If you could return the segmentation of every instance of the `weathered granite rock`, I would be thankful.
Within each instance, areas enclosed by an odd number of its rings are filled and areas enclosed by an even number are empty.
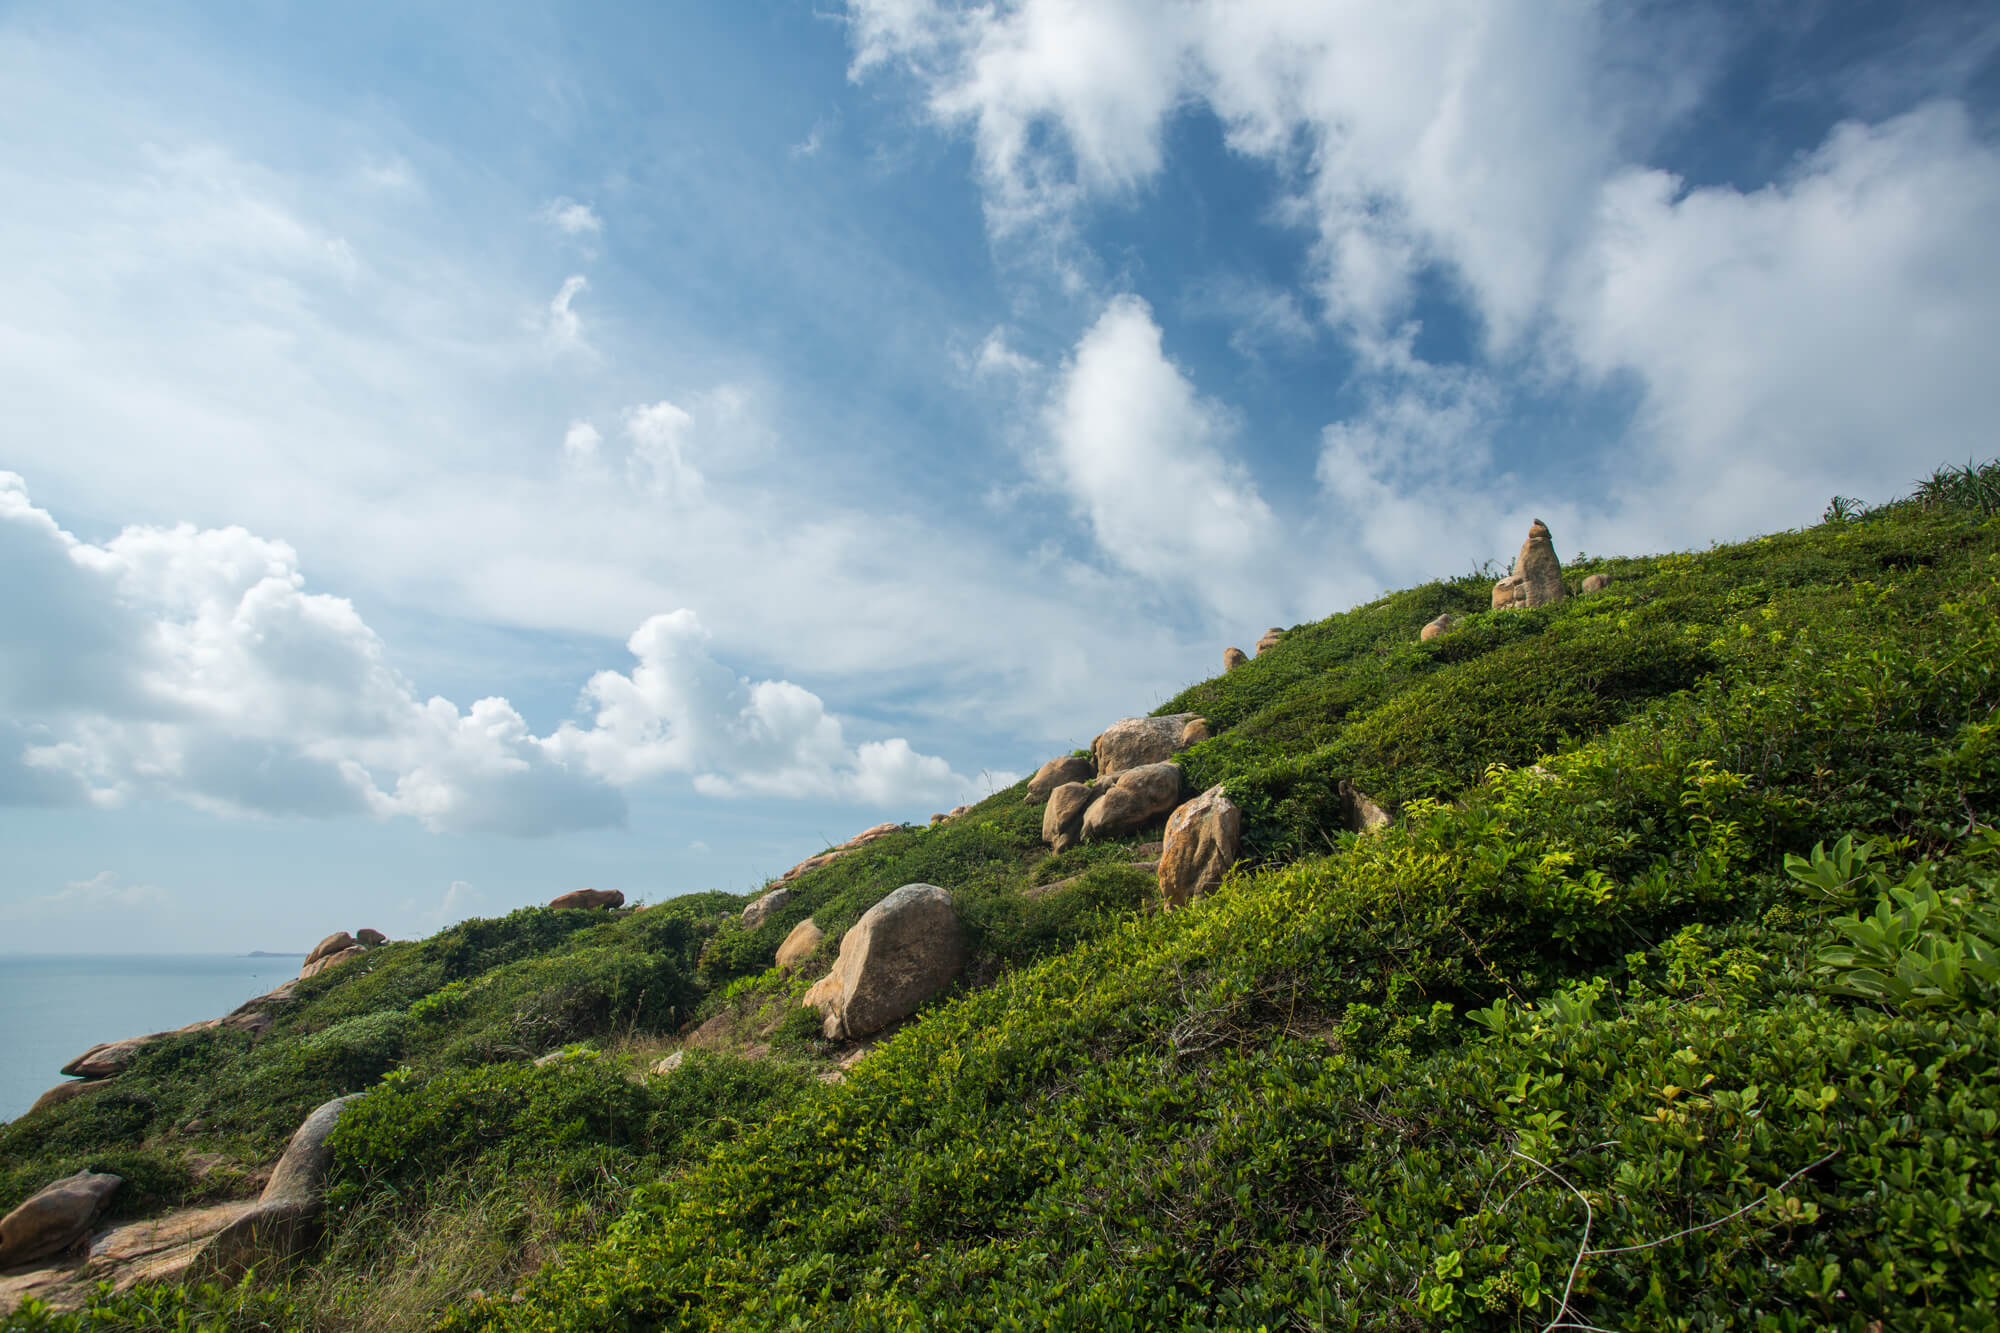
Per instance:
[[[843,938],[834,969],[805,993],[801,1004],[821,1011],[824,1035],[831,1040],[844,1040],[868,1035],[902,1019],[950,982],[965,965],[965,949],[960,925],[948,893],[935,885],[911,884],[897,889],[868,910]]]
[[[0,1220],[0,1270],[62,1253],[79,1244],[87,1236],[91,1223],[124,1181],[117,1175],[84,1171],[55,1181],[20,1204]]]
[[[109,1079],[71,1079],[55,1085],[40,1095],[25,1114],[30,1114],[63,1104],[89,1091],[107,1086]]]
[[[363,928],[355,932],[356,943],[372,948],[377,947],[388,942],[388,937],[383,933],[372,928]]]
[[[865,830],[838,846],[842,849],[850,849],[859,847],[901,830],[902,825],[892,822],[885,822]]]
[[[1241,649],[1233,646],[1225,649],[1223,660],[1225,672],[1234,670],[1239,667],[1248,663],[1250,659]]]
[[[779,876],[776,883],[783,884],[795,879],[804,874],[828,864],[847,854],[847,850],[836,849],[802,860]]]
[[[548,905],[551,909],[615,909],[623,906],[625,897],[622,891],[582,888],[562,894],[551,900]]]
[[[59,1072],[65,1076],[96,1080],[110,1078],[122,1072],[145,1044],[164,1034],[156,1033],[93,1046],[61,1067]]]
[[[781,887],[773,889],[746,906],[741,913],[740,919],[745,929],[756,930],[767,920],[771,913],[783,907],[793,897],[793,890]]]
[[[345,950],[310,961],[301,970],[300,979],[305,979],[321,972],[354,960],[366,954],[369,950],[364,946],[357,944]]]
[[[1162,900],[1170,906],[1184,905],[1218,885],[1240,854],[1242,817],[1239,808],[1224,795],[1221,783],[1176,808],[1166,824],[1164,846],[1156,871]]]
[[[1083,821],[1089,807],[1103,792],[1096,783],[1069,782],[1055,788],[1045,805],[1042,826],[1042,838],[1057,854],[1080,843]]]
[[[326,937],[308,954],[302,966],[308,966],[323,958],[354,947],[358,941],[346,931],[340,931]]]
[[[1496,583],[1493,594],[1493,609],[1531,609],[1561,601],[1566,595],[1549,528],[1538,518],[1533,521],[1508,578]]]
[[[1285,632],[1282,627],[1270,627],[1260,638],[1255,646],[1257,655],[1261,656],[1266,651],[1281,640]]]
[[[1591,595],[1602,591],[1612,583],[1611,577],[1605,574],[1600,573],[1591,575],[1582,580],[1581,591],[1584,595]]]
[[[1358,789],[1350,780],[1341,779],[1337,789],[1342,808],[1343,821],[1349,832],[1366,833],[1390,826],[1394,822],[1390,811]]]
[[[1064,755],[1051,760],[1044,764],[1030,780],[1024,799],[1029,803],[1043,803],[1057,787],[1073,782],[1088,783],[1096,774],[1090,759],[1075,755]]]
[[[687,1051],[683,1049],[672,1052],[654,1063],[650,1072],[656,1076],[669,1074],[680,1068],[687,1058]]]
[[[1164,761],[1188,746],[1208,736],[1207,723],[1198,714],[1184,713],[1164,716],[1126,718],[1114,723],[1094,739],[1091,746],[1096,774],[1101,778],[1115,775],[1132,768]]]
[[[1496,582],[1492,592],[1491,609],[1497,610],[1508,609],[1518,609],[1524,604],[1521,579],[1511,575]]]
[[[775,963],[779,967],[789,971],[810,957],[824,939],[824,933],[810,917],[796,924],[776,951]]]
[[[313,1111],[294,1133],[255,1206],[229,1223],[208,1242],[192,1267],[201,1274],[236,1278],[253,1265],[294,1257],[312,1244],[320,1235],[325,1177],[333,1155],[326,1141],[346,1106],[363,1094],[352,1094],[327,1102]]]
[[[1180,803],[1184,776],[1178,765],[1161,762],[1144,765],[1121,772],[1085,810],[1080,830],[1083,841],[1107,840],[1128,836],[1169,814]]]
[[[1440,615],[1422,627],[1420,634],[1420,641],[1427,642],[1438,637],[1447,632],[1457,623],[1457,617],[1447,613]]]

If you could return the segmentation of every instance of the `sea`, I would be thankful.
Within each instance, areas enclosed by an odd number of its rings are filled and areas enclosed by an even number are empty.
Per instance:
[[[96,1043],[167,1030],[198,1020],[220,1016],[296,975],[304,956],[260,956],[195,954],[35,955],[0,953],[0,1122],[22,1115],[44,1091],[61,1080],[60,1067]]]

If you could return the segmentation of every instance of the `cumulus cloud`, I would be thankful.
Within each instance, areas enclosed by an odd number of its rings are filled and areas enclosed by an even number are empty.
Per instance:
[[[594,238],[602,234],[603,227],[602,220],[595,212],[591,204],[574,200],[565,195],[549,201],[541,212],[542,219],[566,237],[577,238]]]
[[[385,645],[345,599],[307,591],[292,548],[239,529],[129,527],[102,546],[80,541],[32,504],[20,477],[0,472],[0,564],[30,576],[0,583],[0,798],[12,803],[115,805],[165,797],[219,812],[266,815],[415,817],[433,830],[538,835],[623,822],[623,787],[668,775],[689,776],[699,791],[825,797],[880,805],[962,793],[973,784],[898,740],[852,746],[819,697],[791,682],[740,680],[707,653],[705,632],[689,610],[650,618],[629,641],[639,665],[630,676],[601,671],[583,691],[595,721],[538,738],[506,698],[484,698],[464,709],[441,697],[422,698],[388,663]]]
[[[682,501],[698,500],[703,488],[703,476],[688,457],[695,419],[688,411],[668,400],[630,408],[624,418],[624,429],[631,446],[629,461],[630,480],[635,488],[663,498]]]

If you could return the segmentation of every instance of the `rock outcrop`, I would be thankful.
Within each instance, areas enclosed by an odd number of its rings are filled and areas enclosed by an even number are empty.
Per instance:
[[[1167,822],[1163,846],[1156,873],[1162,900],[1170,906],[1184,905],[1218,885],[1241,853],[1241,812],[1224,794],[1220,783],[1178,807]]]
[[[344,963],[352,961],[366,954],[369,950],[364,945],[356,944],[346,949],[308,962],[301,970],[299,979],[304,979]]]
[[[156,1033],[114,1042],[100,1043],[93,1046],[61,1067],[60,1073],[66,1076],[97,1080],[113,1077],[122,1072],[145,1044],[169,1033]],[[220,1020],[205,1020],[201,1026],[211,1026]]]
[[[1099,789],[1096,799],[1089,804],[1081,821],[1080,836],[1086,842],[1130,836],[1172,812],[1181,800],[1184,778],[1180,766],[1162,761],[1126,770],[1108,784],[1101,778],[1095,786]]]
[[[582,888],[561,894],[549,902],[548,906],[553,909],[614,909],[624,906],[625,897],[622,891]]]
[[[1225,649],[1223,660],[1225,672],[1232,671],[1239,667],[1248,663],[1251,658],[1239,648],[1231,646]]]
[[[932,826],[944,823],[962,816],[971,810],[970,804],[962,804],[946,812],[934,813],[929,820]]]
[[[301,975],[307,975],[304,969],[325,958],[355,947],[359,942],[354,936],[345,931],[340,931],[326,937],[308,954],[302,965]]]
[[[71,1079],[55,1085],[40,1095],[25,1114],[30,1114],[63,1104],[89,1091],[104,1087],[109,1080],[103,1079]]]
[[[1207,721],[1194,712],[1162,716],[1126,718],[1114,723],[1094,739],[1091,747],[1096,775],[1101,778],[1116,775],[1128,769],[1164,761],[1191,745],[1209,737]]]
[[[895,823],[883,823],[869,828],[823,853],[804,859],[780,875],[775,882],[784,884],[812,870],[820,868],[877,840],[902,830],[902,825]]]
[[[49,1184],[0,1219],[0,1269],[15,1267],[71,1250],[85,1239],[95,1218],[124,1181],[117,1175],[84,1171]]]
[[[355,932],[356,942],[369,948],[374,948],[388,942],[388,937],[380,931],[370,928],[363,928]]]
[[[1538,517],[1533,522],[1518,554],[1511,575],[1495,584],[1492,596],[1492,609],[1530,609],[1559,602],[1566,596],[1549,529]]]
[[[1458,618],[1448,613],[1440,615],[1422,627],[1420,634],[1420,641],[1427,642],[1448,632],[1457,622]]]
[[[1581,586],[1581,592],[1585,595],[1591,595],[1602,591],[1609,586],[1612,580],[1607,574],[1598,573],[1590,575],[1583,580]]]
[[[1024,799],[1029,803],[1040,803],[1046,801],[1055,789],[1067,783],[1088,782],[1096,775],[1090,759],[1076,755],[1064,755],[1050,760],[1041,767],[1030,780]]]
[[[1045,806],[1042,824],[1042,838],[1057,854],[1081,842],[1082,823],[1089,807],[1101,792],[1092,784],[1069,782],[1058,787],[1051,793]]]
[[[953,980],[964,966],[966,955],[960,924],[948,893],[935,885],[903,885],[870,908],[843,937],[834,968],[803,995],[802,1004],[821,1012],[823,1033],[829,1040],[846,1040],[868,1035],[902,1019]]]
[[[1255,645],[1257,655],[1261,656],[1266,651],[1281,640],[1285,632],[1283,628],[1274,626],[1268,629]]]
[[[346,1106],[363,1094],[351,1094],[325,1103],[313,1111],[294,1133],[256,1204],[217,1232],[194,1263],[200,1274],[236,1278],[253,1265],[294,1257],[318,1239],[324,1205],[324,1184],[332,1153],[327,1140]]]
[[[740,920],[745,929],[754,930],[762,926],[771,913],[783,907],[793,897],[793,890],[781,887],[771,890],[746,906],[740,914]]]
[[[780,968],[792,970],[812,955],[824,939],[824,933],[811,917],[796,924],[777,949],[775,963]]]
[[[1364,833],[1391,826],[1393,817],[1388,809],[1359,790],[1350,780],[1341,779],[1337,789],[1342,808],[1344,826],[1351,832]]]

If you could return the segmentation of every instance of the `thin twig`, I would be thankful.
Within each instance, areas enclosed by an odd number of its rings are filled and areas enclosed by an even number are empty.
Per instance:
[[[1545,1326],[1543,1333],[1565,1326],[1565,1316],[1570,1315],[1569,1300],[1587,1248],[1594,1217],[1594,1210],[1583,1192],[1553,1168],[1515,1149],[1513,1154],[1531,1163],[1569,1189],[1585,1207],[1586,1218],[1581,1245],[1570,1269],[1564,1292],[1555,1313],[1555,1319]]]
[[[1830,1161],[1840,1153],[1837,1149],[1814,1162],[1794,1172],[1773,1188],[1773,1195],[1766,1195],[1724,1216],[1655,1240],[1633,1245],[1588,1251],[1587,1256],[1593,1258],[1605,1255],[1638,1251],[1656,1247],[1680,1238],[1718,1227],[1746,1213],[1768,1204],[1774,1195],[1780,1193],[1796,1180]]]

